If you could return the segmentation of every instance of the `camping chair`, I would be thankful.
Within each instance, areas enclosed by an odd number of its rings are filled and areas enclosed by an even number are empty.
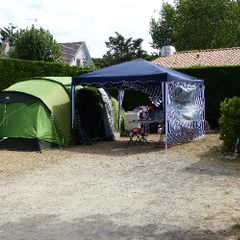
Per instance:
[[[126,132],[129,138],[129,144],[132,143],[147,143],[147,133],[145,127],[141,124],[139,120],[138,113],[136,112],[126,112],[124,115],[125,122],[125,126]]]
[[[132,143],[147,143],[147,135],[144,130],[143,128],[133,128],[129,130],[127,130],[127,133],[129,137],[129,144]]]

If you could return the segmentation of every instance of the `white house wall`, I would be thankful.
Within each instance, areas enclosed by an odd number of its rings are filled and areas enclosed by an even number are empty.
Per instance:
[[[72,60],[70,64],[70,66],[77,66],[78,64],[78,59],[80,59],[80,66],[86,67],[89,66],[93,65],[93,63],[89,53],[88,54],[88,50],[85,44],[83,43],[75,56]]]

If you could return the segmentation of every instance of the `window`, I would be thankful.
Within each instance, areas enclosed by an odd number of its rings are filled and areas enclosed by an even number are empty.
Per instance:
[[[77,58],[76,62],[77,66],[81,66],[81,59]]]

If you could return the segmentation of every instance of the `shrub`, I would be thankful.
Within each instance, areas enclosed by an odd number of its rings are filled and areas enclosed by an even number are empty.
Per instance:
[[[234,151],[236,142],[239,137],[240,139],[240,97],[239,97],[234,96],[236,97],[234,97],[230,99],[225,99],[221,104],[220,110],[221,112],[221,116],[219,120],[220,128],[220,137],[223,141],[223,150],[225,151],[229,151],[233,152]],[[238,146],[238,153],[240,149],[240,143]]]

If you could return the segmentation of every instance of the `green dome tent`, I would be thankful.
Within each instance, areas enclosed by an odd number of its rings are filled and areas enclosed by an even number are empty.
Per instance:
[[[71,141],[70,122],[69,118],[70,110],[70,105],[69,95],[64,85],[52,80],[42,79],[36,79],[17,83],[4,90],[0,95],[0,136],[5,140],[1,142],[1,145],[6,146],[11,145],[17,148],[23,146],[31,148],[39,147],[39,149],[48,148],[52,146],[68,146]]]
[[[68,146],[72,143],[70,117],[70,97],[69,93],[71,86],[71,77],[48,77],[44,78],[34,79],[17,83],[4,90],[0,94],[0,147],[2,148],[28,150],[40,150],[52,147],[64,147]],[[94,91],[99,92],[96,88]],[[79,87],[79,90],[83,87]]]

